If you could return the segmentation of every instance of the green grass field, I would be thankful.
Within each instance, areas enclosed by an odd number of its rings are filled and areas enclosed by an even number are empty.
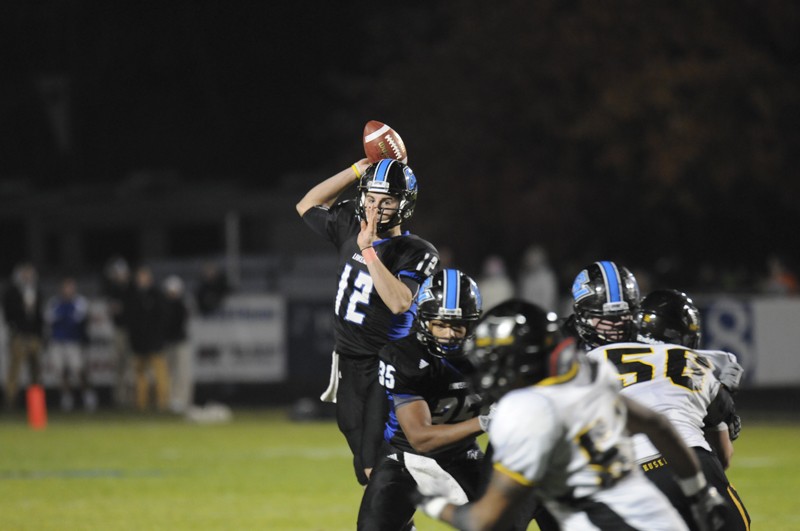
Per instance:
[[[0,417],[0,530],[223,530],[354,530],[361,492],[352,475],[348,448],[333,422],[291,423],[282,411],[235,411],[232,423],[196,426],[177,418],[104,413],[89,416],[82,414],[52,415],[46,431],[29,430],[22,415]],[[762,423],[746,418],[744,435],[737,441],[733,467],[729,474],[751,513],[755,529],[800,530],[800,455],[796,450],[800,437],[800,424]],[[415,519],[420,530],[447,529],[422,516]]]

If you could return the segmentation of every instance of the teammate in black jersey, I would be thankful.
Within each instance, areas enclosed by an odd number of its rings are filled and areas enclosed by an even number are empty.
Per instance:
[[[418,190],[416,178],[411,168],[399,161],[386,159],[371,165],[363,159],[313,187],[296,206],[298,212],[312,229],[335,245],[339,253],[337,277],[338,288],[334,306],[335,346],[330,386],[321,399],[337,403],[337,423],[353,453],[356,476],[361,484],[366,484],[376,460],[388,407],[386,396],[378,381],[378,351],[391,340],[402,338],[409,333],[415,310],[415,298],[420,284],[437,269],[438,252],[430,243],[401,229],[401,224],[413,214]],[[357,182],[356,200],[336,201],[342,193]]]
[[[481,312],[481,300],[477,286],[471,278],[456,269],[446,269],[433,275],[422,286],[417,299],[418,315],[414,333],[403,339],[387,344],[380,352],[379,378],[389,397],[391,409],[384,433],[384,456],[375,469],[363,497],[358,519],[358,530],[403,530],[415,512],[411,496],[417,488],[433,490],[445,488],[454,502],[465,503],[477,496],[481,481],[482,455],[475,437],[485,431],[489,416],[480,416],[481,399],[467,387],[472,366],[463,354],[463,346],[467,337],[471,336]]]

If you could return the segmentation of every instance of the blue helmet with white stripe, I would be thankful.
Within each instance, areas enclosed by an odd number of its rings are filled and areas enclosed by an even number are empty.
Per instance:
[[[588,266],[577,275],[572,286],[573,307],[575,315],[575,330],[582,341],[592,348],[611,343],[636,340],[636,321],[634,317],[638,308],[640,297],[638,284],[633,274],[626,268],[609,261],[599,261]]]
[[[417,180],[413,171],[408,165],[393,159],[383,159],[369,166],[360,179],[357,189],[356,208],[356,214],[359,220],[366,220],[365,214],[366,194],[369,192],[392,195],[399,200],[399,209],[385,222],[379,222],[377,228],[378,233],[383,232],[408,220],[413,214],[416,203],[418,190]]]
[[[464,343],[474,335],[475,326],[482,313],[482,300],[477,284],[472,278],[457,269],[444,269],[427,278],[420,288],[417,298],[417,330],[419,339],[426,345],[430,353],[436,356],[450,358],[464,356]],[[446,339],[435,337],[431,330],[432,321],[440,321],[449,327],[463,327],[465,332],[462,337],[452,336]]]

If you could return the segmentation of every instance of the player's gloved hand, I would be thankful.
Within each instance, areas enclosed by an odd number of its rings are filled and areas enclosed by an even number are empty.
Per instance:
[[[730,440],[732,441],[736,440],[739,436],[742,428],[740,415],[734,413],[727,421],[729,433]]]
[[[412,501],[418,510],[423,512],[430,517],[438,520],[444,508],[449,502],[446,497],[423,495],[420,491],[415,489],[412,493]]]
[[[684,479],[679,477],[678,482],[681,489],[688,499],[693,517],[700,531],[716,531],[722,528],[724,524],[724,513],[727,503],[725,499],[720,495],[716,488],[707,484],[706,479],[701,471],[695,476]]]
[[[496,410],[496,402],[490,406],[488,413],[484,415],[479,415],[478,418],[481,430],[487,433],[493,416]]]
[[[732,394],[738,391],[743,373],[743,368],[738,362],[730,362],[723,367],[718,378],[721,384],[725,386]]]

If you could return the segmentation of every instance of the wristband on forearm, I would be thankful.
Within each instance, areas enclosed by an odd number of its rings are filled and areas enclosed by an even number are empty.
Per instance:
[[[373,262],[378,260],[378,257],[373,247],[370,246],[360,250],[366,264],[369,264]]]
[[[352,164],[351,168],[355,174],[356,176],[355,180],[358,181],[359,181],[362,175],[358,168],[357,164]]]
[[[690,497],[695,495],[708,485],[703,472],[699,472],[695,475],[687,478],[677,478],[678,485],[685,496]]]

